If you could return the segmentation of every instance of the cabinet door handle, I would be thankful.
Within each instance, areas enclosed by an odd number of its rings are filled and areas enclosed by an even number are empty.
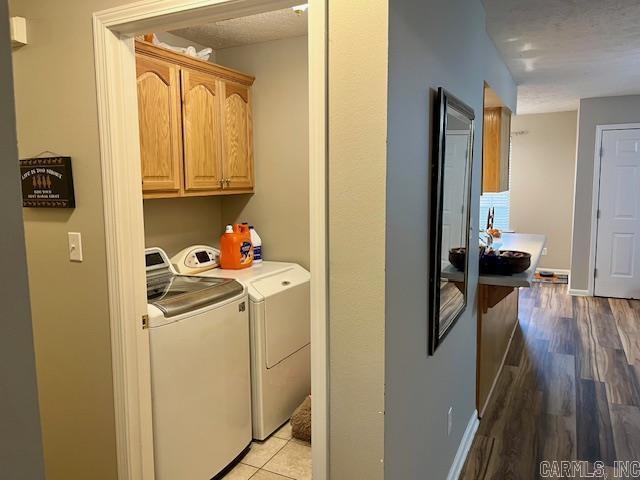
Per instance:
[[[231,182],[231,180],[230,179],[226,179],[225,182],[227,187],[229,187]]]
[[[224,189],[224,181],[222,178],[219,182],[221,190],[223,187]]]

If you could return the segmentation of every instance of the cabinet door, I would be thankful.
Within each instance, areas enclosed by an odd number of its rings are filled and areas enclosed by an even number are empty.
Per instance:
[[[510,158],[511,134],[511,113],[509,109],[504,106],[501,110],[501,121],[500,144],[500,165],[499,182],[500,186],[499,191],[507,191],[510,187],[509,180]]]
[[[143,193],[155,196],[179,196],[182,182],[181,177],[182,152],[181,145],[180,100],[179,70],[177,66],[139,54],[136,59],[137,65],[137,86]]]
[[[498,107],[494,108],[485,108],[484,113],[483,138],[483,193],[492,193],[505,191],[509,189],[509,160],[510,138],[510,128],[511,114],[509,109],[505,107]]]
[[[499,191],[500,155],[500,144],[501,116],[499,107],[490,109],[485,109],[484,114],[483,137],[483,193]]]
[[[198,192],[220,190],[222,186],[222,142],[219,97],[219,86],[214,76],[183,68],[181,72],[182,76],[182,94],[185,180],[185,192]]]
[[[224,123],[223,127],[224,139],[223,171],[225,184],[225,189],[251,190],[253,186],[253,153],[252,120],[250,97],[250,91],[248,87],[229,82],[223,82],[224,94],[224,104],[223,109]]]

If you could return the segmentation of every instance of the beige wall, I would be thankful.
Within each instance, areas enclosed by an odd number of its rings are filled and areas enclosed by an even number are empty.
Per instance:
[[[116,476],[116,454],[105,246],[92,29],[92,12],[129,2],[126,0],[60,0],[53,2],[34,0],[10,0],[10,13],[28,18],[29,44],[13,54],[19,154],[23,158],[47,150],[72,156],[77,207],[72,210],[24,209],[25,229],[46,475],[48,480],[114,480]],[[84,263],[73,263],[68,260],[67,235],[69,231],[82,233]]]
[[[364,9],[362,2],[330,0],[329,5],[329,211],[329,364],[330,398],[329,402],[330,476],[332,480],[368,479],[376,480],[383,479],[385,363],[385,229],[386,181],[388,2],[384,0],[369,0]]]
[[[0,413],[0,478],[15,480],[44,480],[44,468],[33,340],[21,200],[13,89],[9,27],[7,2],[0,2],[0,216],[3,231],[0,235],[0,249],[6,274],[0,289],[0,304],[2,308],[0,315]]]
[[[547,255],[542,257],[539,266],[544,268],[568,270],[570,266],[576,145],[577,119],[577,112],[568,112],[528,115],[517,115],[512,118],[511,132],[520,132],[512,137],[511,218],[510,223],[512,229],[519,232],[543,234],[547,236]]]
[[[24,218],[31,293],[36,360],[46,473],[48,480],[112,480],[116,478],[116,460],[113,397],[105,244],[91,16],[93,12],[129,3],[131,0],[102,0],[41,2],[37,0],[10,0],[11,14],[27,17],[30,44],[14,53],[14,67],[19,153],[22,158],[47,150],[72,156],[77,207],[73,210],[26,209]],[[193,209],[207,218],[200,231],[188,220],[179,218],[179,204],[170,201],[160,210],[159,203],[146,209],[147,242],[164,245],[169,251],[177,250],[183,244],[207,239],[215,225],[215,201],[199,203]],[[72,264],[68,259],[67,236],[68,231],[82,232],[85,262]],[[188,235],[179,238],[164,230],[160,223],[166,220],[187,222]]]
[[[144,201],[145,243],[146,247],[159,247],[164,249],[170,257],[189,246],[199,244],[218,246],[222,228],[221,209],[222,201],[220,197],[190,197],[186,198],[166,199],[149,199]]]
[[[308,269],[309,263],[308,90],[307,37],[303,36],[220,50],[217,51],[217,63],[249,73],[256,77],[252,92],[254,127],[255,195],[227,196],[222,200],[222,219],[224,223],[247,222],[254,225],[262,240],[264,258],[268,260],[290,261],[298,263]]]

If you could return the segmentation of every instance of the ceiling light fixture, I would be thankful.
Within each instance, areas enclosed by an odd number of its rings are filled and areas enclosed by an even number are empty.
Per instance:
[[[533,44],[528,42],[524,44],[520,50],[520,52],[527,52],[533,50],[534,50]]]
[[[292,7],[293,12],[299,15],[303,14],[308,8],[308,3],[304,4],[303,4],[295,6]]]

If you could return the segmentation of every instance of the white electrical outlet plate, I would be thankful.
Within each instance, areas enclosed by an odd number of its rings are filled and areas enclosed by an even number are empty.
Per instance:
[[[68,239],[69,257],[71,261],[82,262],[83,260],[81,234],[77,232],[68,232]]]
[[[546,247],[544,247],[542,251],[542,255],[545,256],[547,255],[547,251],[548,252]]]
[[[450,436],[452,430],[453,420],[453,407],[449,407],[449,409],[447,415],[447,435]]]

